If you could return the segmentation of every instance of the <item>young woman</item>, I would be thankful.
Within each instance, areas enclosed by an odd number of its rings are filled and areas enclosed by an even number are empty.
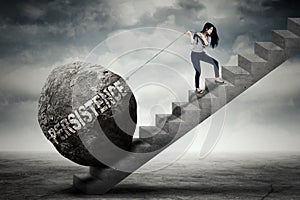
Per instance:
[[[224,82],[221,77],[220,79],[219,72],[219,65],[217,60],[213,58],[206,54],[204,50],[204,48],[210,45],[213,48],[217,46],[218,44],[219,37],[218,36],[217,31],[214,25],[208,22],[204,25],[202,31],[194,33],[194,36],[191,31],[187,31],[186,34],[190,36],[191,44],[193,44],[193,48],[191,50],[191,60],[195,69],[196,72],[195,77],[195,82],[196,92],[198,93],[202,93],[206,90],[204,89],[199,88],[199,79],[201,74],[200,61],[204,61],[205,62],[214,65],[215,81],[217,83],[224,83]]]

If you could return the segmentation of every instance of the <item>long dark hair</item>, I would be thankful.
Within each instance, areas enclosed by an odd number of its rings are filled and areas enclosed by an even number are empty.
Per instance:
[[[218,36],[216,27],[212,24],[208,22],[203,26],[203,27],[202,31],[199,32],[203,33],[204,33],[204,32],[212,27],[213,27],[213,30],[210,36],[211,37],[211,41],[210,46],[213,48],[217,46],[218,46],[219,38]],[[195,33],[193,38],[196,39],[194,38],[199,38],[200,40],[200,37]],[[197,42],[198,44],[198,40],[196,40]],[[202,41],[201,39],[200,41]]]

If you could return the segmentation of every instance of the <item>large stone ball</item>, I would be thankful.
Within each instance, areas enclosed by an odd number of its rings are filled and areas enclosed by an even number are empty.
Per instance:
[[[60,154],[78,164],[88,166],[106,166],[104,163],[95,158],[91,152],[95,149],[100,150],[102,154],[107,154],[105,145],[102,140],[104,134],[114,145],[124,150],[129,150],[131,146],[134,132],[136,128],[137,116],[137,106],[135,98],[129,87],[124,80],[118,75],[99,65],[81,62],[76,62],[56,67],[50,74],[42,90],[39,101],[38,117],[38,121],[43,132],[49,141],[51,141]]]

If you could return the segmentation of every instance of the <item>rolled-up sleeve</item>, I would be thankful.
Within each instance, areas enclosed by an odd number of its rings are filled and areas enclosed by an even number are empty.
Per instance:
[[[208,40],[209,45],[208,43],[209,46],[211,42],[211,37],[209,35]]]
[[[193,39],[194,40],[190,41],[190,44],[193,45],[195,44],[195,40]]]

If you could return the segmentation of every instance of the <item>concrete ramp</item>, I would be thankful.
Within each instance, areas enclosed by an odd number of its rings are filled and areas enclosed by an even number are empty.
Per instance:
[[[225,81],[225,84],[218,84],[214,82],[214,79],[208,78],[205,81],[207,88],[207,92],[203,94],[197,94],[192,90],[188,92],[189,98],[189,102],[172,102],[172,113],[168,114],[160,114],[156,115],[156,126],[145,126],[139,127],[140,138],[133,142],[131,152],[124,159],[119,161],[119,166],[127,166],[128,172],[121,171],[111,168],[102,168],[90,167],[90,173],[85,176],[74,175],[73,180],[74,187],[87,194],[104,194],[121,181],[173,143],[198,125],[203,121],[262,78],[300,50],[300,18],[288,18],[287,30],[272,30],[272,42],[256,42],[254,46],[254,54],[238,54],[238,64],[235,66],[222,66],[222,76]]]

